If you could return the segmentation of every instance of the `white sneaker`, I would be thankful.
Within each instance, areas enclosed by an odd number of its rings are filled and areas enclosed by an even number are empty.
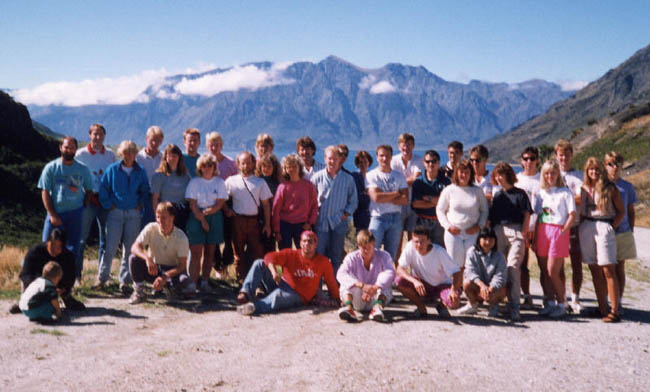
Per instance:
[[[384,321],[384,316],[381,305],[377,304],[375,304],[372,308],[369,314],[369,319],[374,321],[378,321],[379,322]]]
[[[478,313],[478,305],[468,303],[456,311],[457,314],[462,315],[474,315]]]
[[[572,300],[569,306],[572,312],[576,314],[580,314],[582,309],[580,302]]]
[[[138,304],[144,302],[144,301],[146,297],[144,292],[145,291],[139,288],[136,288],[133,292],[128,302],[132,305]]]
[[[554,307],[554,310],[548,315],[552,318],[560,318],[566,315],[566,305],[562,303],[560,303]]]
[[[349,322],[355,322],[360,321],[360,315],[356,313],[353,309],[351,309],[347,306],[342,306],[338,311],[338,315],[340,319]]]
[[[254,303],[250,302],[248,302],[244,304],[237,307],[237,312],[243,315],[252,315],[255,311],[255,307]]]

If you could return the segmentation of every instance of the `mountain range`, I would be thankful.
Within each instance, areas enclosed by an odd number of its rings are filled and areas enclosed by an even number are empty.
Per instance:
[[[541,80],[532,80],[515,84],[472,81],[466,84],[446,81],[425,68],[392,63],[378,69],[364,69],[332,55],[319,62],[298,62],[283,65],[262,62],[198,73],[169,76],[149,86],[132,102],[75,106],[53,105],[28,105],[32,118],[57,133],[86,138],[89,125],[96,122],[104,124],[107,129],[107,142],[113,144],[128,138],[142,145],[146,129],[155,123],[164,129],[166,142],[180,143],[184,129],[194,126],[204,132],[216,130],[222,134],[227,150],[251,148],[258,133],[265,132],[273,136],[278,148],[291,149],[299,136],[310,135],[318,145],[346,142],[352,149],[373,148],[380,143],[394,143],[401,132],[414,133],[419,148],[443,148],[454,139],[470,144],[496,136],[543,112],[553,104],[572,95],[574,91],[565,91],[557,84]]]

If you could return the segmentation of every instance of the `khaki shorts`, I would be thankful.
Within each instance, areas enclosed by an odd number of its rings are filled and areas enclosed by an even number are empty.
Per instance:
[[[614,230],[610,223],[602,221],[583,220],[579,228],[579,239],[583,262],[586,264],[596,264],[600,266],[616,264],[617,260],[616,255],[617,248]]]
[[[633,232],[629,231],[629,232],[620,233],[616,235],[616,242],[617,246],[616,259],[619,260],[623,260],[636,259],[637,255],[635,241]]]

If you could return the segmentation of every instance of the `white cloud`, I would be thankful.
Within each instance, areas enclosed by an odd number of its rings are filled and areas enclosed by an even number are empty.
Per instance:
[[[360,81],[359,86],[362,89],[368,89],[371,94],[378,94],[389,93],[397,91],[396,87],[389,82],[385,80],[380,81],[376,82],[377,78],[373,75],[368,75]]]
[[[240,89],[246,89],[255,90],[281,84],[288,84],[296,81],[284,78],[281,73],[292,63],[279,63],[274,65],[268,70],[258,68],[254,65],[240,66],[236,66],[224,72],[215,74],[206,75],[202,77],[192,80],[185,78],[175,85],[175,89],[181,94],[211,96],[226,91],[236,91]]]
[[[159,99],[177,99],[183,94],[192,94],[210,96],[223,91],[234,91],[244,88],[255,90],[276,85],[296,82],[282,76],[283,72],[294,62],[282,62],[273,65],[269,70],[259,69],[253,65],[241,67],[237,66],[218,74],[211,74],[192,80],[186,78],[175,84],[166,78],[180,73],[187,74],[198,74],[218,68],[214,64],[200,63],[196,66],[179,72],[170,72],[165,69],[143,71],[137,74],[111,78],[88,79],[76,82],[64,81],[50,82],[28,89],[20,89],[12,91],[13,98],[27,105],[53,105],[76,106],[99,104],[127,104],[135,102],[149,102],[150,96],[144,93],[150,87],[153,96]]]
[[[149,98],[141,93],[150,85],[162,82],[170,73],[163,68],[158,70],[147,70],[134,75],[112,78],[88,79],[78,82],[69,82],[65,81],[55,82],[49,82],[30,89],[18,89],[13,92],[14,97],[23,104],[32,105],[47,105],[52,104],[70,106],[77,106],[95,104],[127,104],[133,102],[147,102]]]
[[[561,87],[563,91],[575,91],[579,90],[583,88],[589,84],[589,82],[585,81],[584,81],[562,80],[557,82]]]

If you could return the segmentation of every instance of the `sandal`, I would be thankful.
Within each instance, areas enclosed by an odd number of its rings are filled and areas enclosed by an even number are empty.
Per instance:
[[[612,312],[610,313],[602,319],[603,322],[608,323],[617,323],[621,321],[621,320],[619,315]]]

